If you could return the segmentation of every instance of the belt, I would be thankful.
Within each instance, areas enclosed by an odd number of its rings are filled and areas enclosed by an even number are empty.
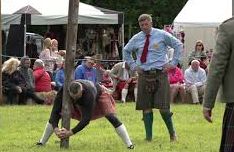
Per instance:
[[[161,73],[163,71],[159,69],[153,69],[151,70],[143,71],[144,74],[152,74]]]

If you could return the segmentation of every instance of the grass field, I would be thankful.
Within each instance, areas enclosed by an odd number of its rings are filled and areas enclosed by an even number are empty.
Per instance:
[[[54,152],[58,151],[85,152],[120,152],[129,151],[114,131],[113,127],[104,118],[96,121],[92,121],[88,127],[70,138],[70,146],[68,150],[60,149],[59,140],[54,134],[45,147],[37,147],[35,144],[39,139],[44,129],[44,126],[48,119],[52,106],[32,106],[28,105],[26,106],[0,106],[0,152]],[[154,151],[163,152],[218,152],[220,140],[222,117],[224,108],[224,104],[217,103],[213,113],[214,121],[211,125],[203,119],[201,111],[202,111],[201,105],[189,105],[175,104],[170,107],[174,113],[173,117],[178,136],[178,142],[174,143],[170,143],[168,133],[157,109],[154,112],[153,142],[146,142],[144,139],[145,136],[143,123],[141,119],[142,115],[140,111],[135,111],[135,103],[127,103],[125,104],[117,104],[118,115],[122,122],[124,122],[128,130],[130,136],[135,145],[135,149],[131,151],[142,152],[156,152]],[[72,121],[71,127],[73,126],[78,122]]]

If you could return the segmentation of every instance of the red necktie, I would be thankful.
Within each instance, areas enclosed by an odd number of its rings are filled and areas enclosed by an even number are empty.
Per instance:
[[[140,59],[142,63],[145,63],[146,62],[147,52],[148,54],[149,40],[150,34],[147,34],[146,36],[146,40],[144,46],[142,54]]]

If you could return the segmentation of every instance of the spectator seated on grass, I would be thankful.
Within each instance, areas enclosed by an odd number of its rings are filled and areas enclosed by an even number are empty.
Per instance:
[[[57,68],[58,68],[55,73],[55,81],[56,85],[55,90],[57,90],[57,91],[61,89],[64,83],[65,77],[64,65],[65,67],[64,62],[65,61],[60,61],[62,62],[57,62]]]
[[[17,69],[20,64],[20,61],[16,58],[11,58],[9,59],[3,63],[2,72],[2,79],[3,93],[6,97],[7,99],[6,104],[23,104],[23,101],[20,101],[18,100],[19,96],[17,96],[23,94],[24,91],[25,93],[26,87],[26,82],[23,76],[18,69]]]
[[[120,96],[122,102],[124,103],[126,102],[126,98],[128,94],[129,90],[129,89],[133,90],[134,94],[134,98],[136,101],[137,97],[137,74],[136,72],[131,70],[129,66],[128,66],[126,62],[120,62],[116,64],[111,68],[110,74],[113,80],[114,84],[114,96],[116,93],[116,99],[119,99]]]
[[[184,76],[182,71],[183,70],[178,67],[177,67],[173,69],[170,69],[168,72],[168,77],[170,85],[170,97],[171,103],[175,102],[175,99],[179,94],[181,98],[181,102],[184,103],[185,101],[185,96],[186,90],[185,92]]]
[[[94,66],[95,62],[94,64],[94,59],[92,57],[86,56],[83,63],[76,68],[75,71],[75,80],[80,79],[92,81],[94,84],[97,83],[97,72],[95,67]]]
[[[192,98],[194,104],[201,103],[202,103],[204,92],[205,85],[206,81],[207,78],[206,73],[204,69],[200,68],[200,62],[198,60],[194,60],[191,62],[191,66],[187,69],[185,71],[185,81],[186,91],[191,94]]]
[[[113,81],[110,75],[110,70],[105,70],[105,72],[103,74],[102,79],[100,83],[101,84],[107,88],[111,90],[113,90]]]
[[[33,74],[33,70],[30,68],[31,64],[31,62],[28,56],[24,56],[26,57],[22,57],[20,61],[20,65],[19,70],[22,75],[24,78],[26,82],[26,88],[24,92],[22,94],[19,99],[20,101],[25,103],[27,100],[29,98],[34,99],[32,100],[39,104],[43,104],[44,102],[44,100],[40,99],[35,93],[35,83]]]
[[[189,61],[189,65],[191,65],[191,62],[194,60],[198,60],[200,63],[200,67],[204,69],[207,73],[208,68],[207,70],[208,63],[209,65],[209,60],[204,49],[204,45],[202,41],[200,40],[199,39],[196,43],[194,51],[191,52],[189,56],[188,63]]]
[[[37,59],[34,64],[33,69],[33,74],[35,81],[35,90],[37,93],[37,95],[43,98],[45,98],[45,104],[50,104],[52,103],[55,96],[53,95],[52,86],[51,88],[52,83],[50,75],[47,72],[44,67],[44,63],[41,59]]]

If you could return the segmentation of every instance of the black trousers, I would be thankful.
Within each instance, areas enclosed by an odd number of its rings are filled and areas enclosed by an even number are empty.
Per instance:
[[[19,104],[18,95],[18,94],[17,90],[13,89],[7,89],[9,90],[5,91],[4,95],[5,94],[7,98],[7,100],[6,104],[11,104],[9,105],[15,104]]]
[[[35,93],[33,90],[29,89],[25,90],[23,90],[23,91],[19,96],[19,104],[26,104],[27,99],[30,98],[36,102],[38,104],[43,104],[44,102],[44,100],[39,98]]]

